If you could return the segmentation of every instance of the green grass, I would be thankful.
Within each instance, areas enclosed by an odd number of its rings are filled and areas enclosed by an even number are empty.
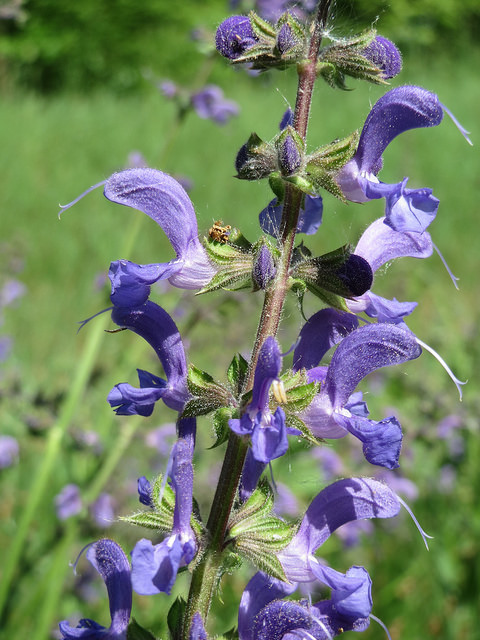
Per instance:
[[[48,100],[31,95],[9,95],[0,103],[0,138],[2,278],[15,275],[29,290],[16,307],[7,308],[1,332],[15,337],[13,353],[3,365],[0,404],[2,431],[20,438],[20,464],[1,472],[0,545],[5,561],[48,451],[52,452],[52,471],[39,497],[8,595],[9,599],[0,637],[45,640],[58,621],[76,614],[107,621],[107,602],[100,584],[98,602],[83,602],[68,564],[85,543],[102,535],[86,512],[65,524],[57,522],[52,499],[67,482],[78,482],[87,498],[107,489],[116,495],[118,515],[137,509],[135,479],[161,470],[164,463],[144,448],[143,436],[150,428],[172,419],[172,414],[160,406],[152,418],[132,425],[128,419],[113,418],[104,397],[114,383],[134,379],[134,367],[155,367],[153,358],[132,334],[105,335],[95,359],[95,366],[71,418],[61,421],[76,369],[99,318],[76,335],[77,322],[108,306],[108,290],[95,288],[95,279],[117,257],[145,263],[165,260],[173,254],[160,229],[139,213],[107,203],[98,189],[57,220],[57,207],[125,165],[129,151],[140,150],[152,166],[191,177],[195,185],[191,193],[202,233],[217,219],[239,227],[250,240],[258,235],[257,213],[271,197],[266,183],[251,184],[232,179],[234,154],[253,129],[265,139],[273,137],[287,102],[294,103],[295,79],[290,73],[255,80],[231,71],[218,74],[229,97],[241,103],[242,115],[223,129],[192,115],[173,137],[173,107],[153,91],[143,97],[63,96]],[[402,260],[377,279],[375,291],[420,303],[409,324],[419,337],[439,351],[461,379],[469,379],[462,406],[447,375],[428,353],[399,372],[390,372],[373,380],[368,402],[374,417],[394,407],[404,427],[410,455],[405,457],[402,469],[421,489],[413,508],[422,525],[435,537],[427,554],[411,522],[403,517],[398,527],[378,525],[374,537],[365,537],[363,545],[345,553],[338,540],[329,540],[321,555],[339,571],[364,562],[374,580],[375,613],[389,625],[393,638],[458,640],[479,638],[476,603],[479,586],[480,517],[476,497],[479,493],[478,384],[480,302],[477,295],[478,251],[477,193],[479,168],[477,150],[468,146],[447,117],[437,129],[407,132],[387,149],[382,179],[389,182],[410,174],[410,187],[431,186],[442,203],[432,230],[433,239],[460,280],[461,292],[456,292],[437,256],[427,261]],[[218,294],[192,299],[191,294],[171,289],[156,296],[167,310],[177,309],[180,330],[188,326],[189,355],[194,363],[221,378],[234,351],[249,352],[261,302],[259,294]],[[480,139],[477,111],[480,87],[475,81],[479,52],[466,62],[407,63],[401,82],[422,84],[436,93],[471,132],[474,143]],[[315,94],[308,142],[310,150],[361,126],[370,106],[384,90],[357,85],[353,92],[339,93],[320,86]],[[327,195],[322,229],[307,245],[315,252],[323,253],[355,238],[382,210],[381,203],[344,206]],[[291,456],[277,470],[277,480],[294,484],[304,503],[326,483],[317,465],[294,446]],[[204,451],[212,443],[208,421],[201,420],[196,465],[205,495],[198,495],[204,513],[208,509],[211,459],[219,460],[219,450]],[[465,452],[456,459],[436,437],[436,423],[449,412],[461,415]],[[223,589],[223,605],[216,607],[218,633],[235,623],[236,599],[251,571],[248,566]],[[135,616],[165,635],[155,622],[168,608],[169,598],[135,598]],[[280,340],[287,351],[303,322],[293,300],[288,307]],[[438,492],[439,469],[447,463],[457,470],[457,482],[450,494]],[[106,532],[129,549],[142,534],[118,523]],[[99,433],[103,451],[94,454],[78,436],[89,429]],[[120,254],[138,217],[140,229],[130,254]],[[371,467],[347,467],[346,473],[372,473]],[[385,637],[373,624],[365,638]],[[306,301],[307,316],[319,307],[316,300]],[[351,450],[342,443],[346,462]],[[375,397],[373,383],[384,392]],[[183,576],[174,593],[187,582]],[[83,560],[80,573],[88,572]],[[182,316],[181,309],[194,308]]]

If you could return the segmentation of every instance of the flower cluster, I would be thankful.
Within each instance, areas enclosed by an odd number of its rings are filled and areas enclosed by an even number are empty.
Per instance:
[[[439,126],[446,110],[433,92],[411,84],[388,90],[372,108],[360,132],[308,152],[301,113],[308,112],[302,65],[298,66],[301,84],[295,112],[285,112],[274,140],[265,142],[253,133],[236,156],[237,178],[251,180],[267,178],[275,197],[260,214],[261,237],[250,243],[238,229],[215,222],[206,236],[200,235],[193,203],[178,181],[158,169],[139,167],[117,172],[102,183],[107,200],[143,212],[161,227],[176,254],[169,262],[138,264],[122,259],[110,263],[111,317],[114,324],[143,338],[155,352],[164,377],[138,368],[139,387],[120,381],[110,392],[107,400],[118,415],[150,416],[160,399],[176,416],[176,436],[164,474],[151,483],[145,476],[138,483],[139,500],[147,509],[123,519],[166,535],[159,544],[145,537],[137,542],[131,554],[131,568],[122,550],[111,540],[101,540],[88,548],[87,557],[107,584],[112,621],[109,630],[85,619],[73,630],[65,621],[59,625],[63,638],[125,638],[130,614],[132,588],[141,595],[170,594],[180,569],[186,567],[194,574],[188,603],[171,631],[174,637],[204,640],[211,598],[228,566],[225,558],[248,559],[258,569],[241,596],[237,631],[240,640],[270,640],[295,637],[330,639],[346,630],[364,631],[373,617],[372,582],[366,568],[354,565],[341,574],[315,555],[329,536],[343,524],[395,517],[403,503],[386,483],[369,478],[345,478],[326,486],[315,496],[298,524],[276,516],[274,492],[262,474],[269,464],[287,453],[291,436],[315,447],[349,435],[360,441],[366,462],[389,471],[399,466],[403,431],[395,415],[373,420],[357,386],[377,369],[410,363],[421,355],[423,344],[403,321],[418,303],[389,300],[373,293],[375,274],[382,265],[400,257],[429,258],[434,248],[428,228],[437,214],[439,202],[430,188],[407,188],[407,177],[392,185],[379,181],[383,153],[394,138],[409,129]],[[217,51],[232,62],[248,62],[258,69],[283,68],[310,55],[318,76],[332,86],[344,87],[344,75],[384,84],[401,71],[401,56],[394,44],[371,31],[313,52],[309,44],[323,29],[329,2],[324,0],[310,29],[288,10],[290,3],[276,3],[270,15],[253,13],[229,17],[217,27]],[[180,332],[168,312],[151,299],[151,285],[162,280],[175,287],[207,294],[221,289],[263,291],[264,306],[250,359],[235,354],[223,382],[189,364]],[[385,199],[385,215],[371,224],[357,242],[316,257],[302,242],[295,247],[295,234],[317,234],[324,215],[322,193],[326,190],[345,202],[364,203],[376,199]],[[197,417],[211,415],[219,445],[228,440],[224,462],[208,521],[194,507],[194,464]],[[301,300],[311,292],[320,306],[291,339],[292,349],[284,353],[276,335],[286,294],[290,290]],[[188,98],[199,115],[220,122],[233,113],[216,87],[209,86]],[[302,584],[318,583],[330,589],[330,597],[315,603],[287,598]],[[179,91],[174,83],[163,83],[161,90],[172,99]]]

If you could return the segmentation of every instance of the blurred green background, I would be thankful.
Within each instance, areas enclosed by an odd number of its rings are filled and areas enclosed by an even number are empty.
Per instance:
[[[135,367],[157,370],[155,359],[133,334],[105,334],[106,316],[96,319],[77,334],[77,322],[108,306],[108,289],[104,277],[111,259],[126,258],[142,263],[163,261],[174,255],[161,230],[142,214],[110,204],[95,190],[57,220],[58,207],[128,164],[129,153],[140,151],[149,165],[192,180],[191,196],[203,234],[217,218],[240,228],[251,241],[258,236],[258,213],[271,198],[267,184],[233,180],[235,153],[253,130],[266,140],[275,135],[285,106],[295,104],[295,71],[251,77],[207,52],[216,26],[231,11],[224,1],[88,0],[78,3],[53,0],[0,2],[0,176],[0,291],[0,432],[19,440],[19,455],[0,471],[0,638],[55,639],[58,620],[90,617],[108,626],[108,606],[103,584],[83,558],[75,578],[69,564],[85,544],[102,536],[114,537],[129,552],[138,538],[151,535],[117,522],[96,522],[91,508],[103,493],[112,497],[115,517],[137,510],[136,478],[164,470],[173,414],[161,405],[148,420],[114,417],[104,397],[120,380],[135,383]],[[407,502],[433,539],[428,553],[406,513],[395,522],[377,523],[348,549],[344,537],[334,535],[320,553],[338,571],[362,563],[373,577],[374,613],[388,625],[393,639],[480,639],[480,539],[479,342],[480,305],[477,280],[480,265],[477,193],[480,183],[478,148],[468,146],[447,116],[438,128],[406,132],[387,149],[381,179],[389,183],[410,175],[410,187],[430,186],[442,203],[430,233],[460,282],[456,292],[437,254],[426,261],[403,259],[376,276],[375,293],[420,302],[408,326],[442,355],[461,380],[468,380],[462,402],[444,370],[430,354],[397,370],[380,372],[362,385],[374,419],[395,413],[405,429],[404,456],[395,480],[409,479]],[[395,2],[337,0],[330,25],[335,35],[356,33],[375,22],[379,32],[397,42],[404,55],[404,71],[392,84],[415,83],[434,91],[470,131],[474,145],[480,140],[479,9],[477,0],[399,0]],[[221,379],[234,351],[249,352],[262,300],[258,294],[214,294],[200,298],[173,288],[158,288],[154,295],[178,322],[192,361]],[[358,128],[384,89],[349,80],[350,92],[338,92],[319,84],[314,96],[308,140],[309,150]],[[179,127],[174,104],[159,93],[156,84],[167,77],[194,89],[214,81],[242,108],[239,116],[222,127],[189,113]],[[321,231],[306,244],[320,254],[356,238],[383,211],[382,202],[345,206],[327,195]],[[273,466],[276,480],[296,493],[299,513],[330,479],[326,463],[294,442],[287,457]],[[214,440],[208,420],[201,419],[195,460],[200,508],[205,517],[223,449],[207,450]],[[254,570],[246,563],[239,574],[224,580],[211,631],[219,634],[235,624],[239,595]],[[167,635],[165,617],[172,599],[134,596],[134,616],[164,639]],[[378,472],[362,463],[353,442],[335,442],[324,447],[341,455],[340,476]],[[67,484],[79,485],[83,506],[78,514],[62,521],[57,517],[54,499]],[[303,320],[293,300],[289,302],[280,339],[286,351],[295,339]],[[386,637],[374,623],[363,637],[373,640]],[[187,575],[178,578],[174,596],[186,588]],[[307,300],[306,315],[318,309],[317,300]]]

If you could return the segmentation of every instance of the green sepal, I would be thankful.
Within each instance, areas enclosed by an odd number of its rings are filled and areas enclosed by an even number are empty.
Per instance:
[[[287,580],[283,569],[275,554],[286,547],[291,541],[297,530],[297,524],[290,524],[276,517],[271,515],[274,500],[272,490],[264,480],[240,509],[233,514],[229,524],[229,539],[233,541],[235,550],[246,557],[258,568],[281,580]]]
[[[339,199],[346,203],[346,200],[336,180],[336,176],[340,170],[354,155],[358,146],[359,135],[358,131],[354,131],[353,133],[346,137],[319,148],[307,157],[305,173],[317,192],[323,188]]]
[[[306,409],[310,404],[318,391],[318,383],[314,382],[308,383],[305,371],[302,370],[297,372],[290,371],[280,377],[283,384],[287,401],[281,404],[285,411],[292,412],[297,412]]]
[[[241,166],[237,168],[238,172],[235,177],[239,179],[250,180],[257,180],[268,177],[272,171],[276,170],[276,152],[275,148],[271,143],[263,141],[254,131],[244,145],[244,152],[246,156]]]
[[[183,623],[186,617],[186,612],[187,602],[180,596],[178,596],[173,603],[170,608],[167,615],[167,624],[171,636],[171,640],[180,640],[181,636],[182,628]]]
[[[232,396],[225,386],[215,381],[211,375],[206,372],[201,370],[192,364],[190,364],[187,379],[187,386],[189,391],[194,397],[186,402],[181,418],[193,417],[201,415],[205,415],[221,407],[229,406],[233,400]]]
[[[250,11],[248,15],[252,29],[257,36],[261,40],[267,40],[272,38],[275,39],[276,37],[276,31],[272,24],[266,21],[253,11]]]
[[[307,282],[306,285],[309,291],[314,295],[324,302],[327,307],[331,307],[348,313],[349,311],[348,307],[344,298],[340,296],[325,290],[312,283]]]
[[[252,257],[248,256],[241,264],[237,263],[228,268],[223,269],[216,273],[207,285],[194,295],[199,295],[211,292],[220,289],[234,291],[253,287],[252,273],[253,263]]]
[[[235,548],[253,564],[256,568],[281,581],[288,582],[283,568],[274,551],[259,546],[258,541],[245,538],[238,538],[235,542]]]
[[[345,298],[350,299],[360,295],[358,292],[354,293],[338,275],[342,267],[349,259],[353,252],[353,246],[348,244],[333,251],[318,257],[308,259],[296,264],[292,272],[293,277],[304,281],[309,290],[319,297],[333,306],[348,311],[345,302],[341,303],[339,300]],[[370,281],[366,280],[365,285]],[[368,262],[366,267],[368,270]],[[337,304],[341,304],[340,308]]]
[[[144,511],[126,516],[120,516],[120,520],[124,522],[149,529],[152,529],[158,532],[168,532],[172,530],[173,524],[173,512],[170,516],[164,512]]]
[[[157,640],[157,637],[153,633],[148,630],[144,628],[132,617],[127,628],[126,640]]]
[[[293,413],[285,412],[286,418],[285,418],[287,426],[294,428],[301,432],[303,439],[308,443],[316,446],[324,442],[324,440],[313,435],[311,431],[307,426],[303,420]]]
[[[212,422],[216,437],[216,442],[208,449],[214,449],[227,441],[231,432],[228,421],[233,417],[233,410],[223,406],[215,411]]]
[[[163,475],[159,474],[155,479],[152,486],[152,500],[154,507],[158,513],[164,513],[168,515],[171,514],[172,518],[175,506],[175,493],[169,484],[163,482]]]
[[[376,30],[369,30],[351,39],[343,42],[339,42],[327,47],[321,51],[317,68],[317,74],[322,76],[334,88],[346,89],[344,75],[368,81],[375,84],[388,85],[383,75],[383,71],[375,65],[367,58],[362,53],[365,49],[376,37]],[[329,68],[333,67],[334,71]]]
[[[277,199],[277,204],[283,203],[285,194],[285,184],[280,172],[277,171],[270,174],[269,179],[269,185]]]
[[[252,243],[248,241],[245,237],[237,228],[233,228],[230,232],[228,243],[238,248],[244,253],[249,253],[252,247]]]
[[[297,43],[282,55],[276,47],[275,53],[285,60],[298,60],[300,54],[304,53],[306,42],[306,33],[305,29],[294,17],[289,11],[287,11],[281,15],[278,20],[276,26],[277,33],[279,33],[283,25],[287,23],[290,28],[293,37]]]
[[[235,396],[240,395],[241,391],[244,387],[249,365],[246,359],[238,352],[233,358],[227,370],[227,379]]]
[[[234,238],[243,237],[238,230],[231,230],[228,243],[218,242],[209,237],[205,237],[203,243],[209,258],[216,264],[221,265],[230,264],[235,260],[243,260],[248,259],[248,255],[232,242],[232,233],[235,232]]]
[[[239,640],[239,634],[238,629],[234,628],[232,628],[220,636],[216,636],[216,640]]]

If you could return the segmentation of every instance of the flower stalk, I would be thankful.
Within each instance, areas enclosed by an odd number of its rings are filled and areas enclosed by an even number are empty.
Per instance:
[[[190,630],[195,613],[199,612],[205,624],[208,615],[212,599],[215,594],[219,577],[223,541],[228,521],[238,488],[248,448],[248,441],[231,432],[229,438],[222,468],[207,525],[210,538],[201,560],[193,571],[182,637],[186,640],[190,638]],[[282,217],[280,242],[281,256],[277,264],[277,272],[266,292],[245,384],[245,393],[252,388],[255,370],[260,349],[268,336],[276,336],[288,288],[289,271],[302,199],[303,194],[292,185],[288,184],[285,191],[285,199]],[[294,118],[294,127],[303,139],[306,135],[316,73],[317,60],[331,0],[322,0],[319,5],[309,49],[308,58],[297,67],[299,77]]]

